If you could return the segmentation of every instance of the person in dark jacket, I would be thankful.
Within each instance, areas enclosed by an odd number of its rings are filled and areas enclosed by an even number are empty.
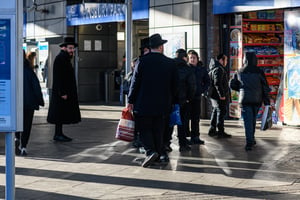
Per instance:
[[[228,60],[227,56],[223,54],[218,55],[214,65],[212,65],[209,74],[211,84],[209,94],[211,100],[212,108],[211,118],[209,132],[209,136],[216,136],[216,135],[220,138],[228,138],[232,136],[224,131],[224,120],[227,110],[227,105],[229,101],[229,80],[227,71],[226,67]]]
[[[133,58],[131,64],[131,68],[130,72],[127,73],[124,79],[123,84],[123,93],[124,95],[128,95],[131,82],[132,76],[133,76],[134,68],[138,58],[134,58],[134,60]]]
[[[180,109],[180,113],[182,125],[177,125],[178,130],[179,150],[180,152],[184,151],[188,151],[192,149],[191,148],[186,138],[189,130],[189,104],[192,100],[195,94],[196,88],[196,84],[195,75],[193,70],[187,63],[187,54],[186,50],[182,49],[178,49],[176,52],[176,56],[175,60],[177,64],[178,78],[178,89],[177,102],[179,103]]]
[[[244,56],[243,67],[235,74],[233,78],[230,82],[230,88],[239,92],[239,101],[242,111],[242,115],[244,122],[245,133],[246,139],[246,143],[245,150],[247,151],[252,150],[252,146],[256,144],[255,138],[255,134],[256,120],[259,109],[263,102],[265,106],[266,105],[270,105],[269,93],[270,91],[265,75],[263,71],[257,67],[257,60],[256,56],[254,52],[246,52]]]
[[[199,57],[198,53],[194,50],[189,50],[188,53],[188,59],[189,65],[193,70],[195,75],[196,83],[196,90],[195,94],[190,103],[190,110],[191,128],[190,132],[191,134],[191,138],[190,143],[193,144],[202,144],[206,143],[204,141],[200,139],[200,133],[199,126],[200,120],[201,104],[201,100],[202,94],[206,93],[207,90],[210,84],[210,82],[207,70],[203,65],[199,58]]]
[[[48,112],[47,121],[50,123],[55,124],[55,132],[53,140],[57,141],[66,142],[70,141],[73,139],[63,134],[63,124],[72,124],[77,123],[81,121],[81,116],[78,102],[77,89],[74,69],[72,65],[71,60],[74,54],[75,48],[77,45],[72,37],[66,37],[63,43],[60,44],[61,50],[59,54],[55,57],[53,68],[53,78],[52,93]]]
[[[143,167],[147,167],[153,163],[160,155],[164,154],[163,149],[163,136],[166,117],[170,114],[173,98],[177,90],[176,81],[177,73],[174,60],[163,55],[164,48],[163,44],[167,42],[167,40],[163,40],[159,34],[154,34],[149,38],[150,44],[151,52],[140,58],[140,62],[135,68],[128,96],[128,103],[127,107],[134,112],[135,120],[138,124],[137,128],[140,133],[140,138],[146,151],[146,157],[142,165]]]
[[[140,53],[141,53],[139,57],[135,60],[134,65],[134,67],[138,65],[140,61],[139,61],[141,57],[142,57],[150,52],[149,39],[149,37],[148,37],[141,39]],[[145,153],[145,150],[142,143],[140,139],[139,132],[137,129],[138,125],[139,124],[135,123],[135,127],[134,138],[132,145],[134,148],[138,148],[139,152],[143,154]],[[131,76],[132,77],[134,71],[133,69]],[[129,89],[128,87],[128,91],[129,93]],[[130,82],[131,84],[131,79]],[[130,88],[130,85],[129,86]]]
[[[25,156],[27,155],[27,149],[26,149],[30,136],[32,125],[33,118],[34,114],[34,110],[39,110],[39,106],[44,106],[44,100],[39,81],[29,62],[26,58],[26,55],[24,50],[23,52],[24,65],[23,76],[23,88],[24,86],[23,93],[23,132],[16,132],[15,147],[16,151],[16,155],[20,155]]]

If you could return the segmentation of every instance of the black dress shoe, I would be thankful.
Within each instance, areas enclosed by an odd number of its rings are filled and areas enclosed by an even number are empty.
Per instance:
[[[64,135],[55,135],[53,139],[53,140],[61,142],[68,142],[72,141],[72,138],[70,138]]]
[[[62,133],[63,137],[64,137],[68,140],[72,141],[73,139],[63,134]]]
[[[228,134],[225,132],[218,132],[218,138],[230,138],[233,136],[229,134]]]
[[[252,149],[252,145],[248,144],[245,146],[245,151],[251,151]]]
[[[183,145],[179,147],[179,152],[191,151],[191,147],[190,146],[186,144],[187,145]]]
[[[192,145],[191,141],[186,138],[185,139],[185,143],[188,145]]]
[[[198,137],[192,137],[190,141],[191,141],[191,144],[198,144],[203,145],[206,143]]]
[[[217,133],[215,129],[211,128],[210,127],[208,134],[211,138],[212,137],[217,136]]]
[[[159,156],[158,153],[155,152],[145,158],[144,162],[142,163],[142,167],[147,167],[153,163]]]
[[[168,163],[170,160],[168,155],[166,153],[165,155],[161,155],[159,160],[160,160],[161,163]]]

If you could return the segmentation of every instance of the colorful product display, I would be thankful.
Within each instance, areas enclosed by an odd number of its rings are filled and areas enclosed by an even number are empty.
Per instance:
[[[300,16],[299,9],[285,12],[284,18],[284,31],[285,36],[284,47],[284,56],[285,60],[283,74],[283,84],[281,84],[282,91],[281,98],[277,100],[279,115],[283,120],[285,124],[300,126],[300,88],[299,86],[300,80],[300,26],[299,22]],[[294,23],[293,19],[296,19],[296,23]]]
[[[230,64],[231,77],[242,65],[242,58],[243,52],[255,52],[258,59],[258,65],[265,73],[270,89],[271,104],[274,106],[277,96],[284,64],[284,35],[283,12],[282,10],[278,10],[274,11],[261,11],[245,13],[241,16],[242,20],[235,20],[237,21],[241,21],[241,24],[236,24],[232,27],[230,44],[231,50],[230,60],[231,66]],[[229,111],[231,112],[230,117],[239,118],[239,111],[237,107],[238,97],[237,91],[231,93],[232,102],[230,105]],[[236,56],[233,47],[240,50]],[[232,35],[234,35],[236,40],[233,40]],[[236,30],[240,30],[240,32],[234,31]],[[261,108],[261,112],[263,112],[263,108]],[[240,34],[240,37],[236,36]]]

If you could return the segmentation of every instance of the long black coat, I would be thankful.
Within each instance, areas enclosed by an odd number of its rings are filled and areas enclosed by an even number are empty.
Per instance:
[[[33,70],[30,66],[29,61],[25,59],[24,62],[23,80],[24,84],[23,83],[24,89],[24,96],[23,94],[24,102],[24,109],[33,110],[39,110],[39,106],[44,106],[44,101],[41,89],[38,78],[37,77]]]
[[[72,67],[71,60],[67,52],[61,51],[56,57],[54,61],[53,70],[53,77],[52,94],[49,107],[47,121],[54,124],[69,124],[81,122],[81,118],[78,101],[77,90],[74,68]],[[63,95],[67,95],[67,100],[62,99],[61,96],[65,96]]]
[[[128,97],[128,101],[130,104],[134,104],[134,113],[141,116],[152,116],[165,115],[170,113],[172,104],[177,91],[177,68],[174,60],[167,57],[160,53],[152,52],[140,58],[140,62],[135,68]]]

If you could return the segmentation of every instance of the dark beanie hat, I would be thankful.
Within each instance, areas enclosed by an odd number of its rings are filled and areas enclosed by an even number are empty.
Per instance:
[[[149,45],[149,37],[145,37],[147,38],[143,38],[141,41],[141,43],[140,50],[141,50],[145,48],[150,48]]]

